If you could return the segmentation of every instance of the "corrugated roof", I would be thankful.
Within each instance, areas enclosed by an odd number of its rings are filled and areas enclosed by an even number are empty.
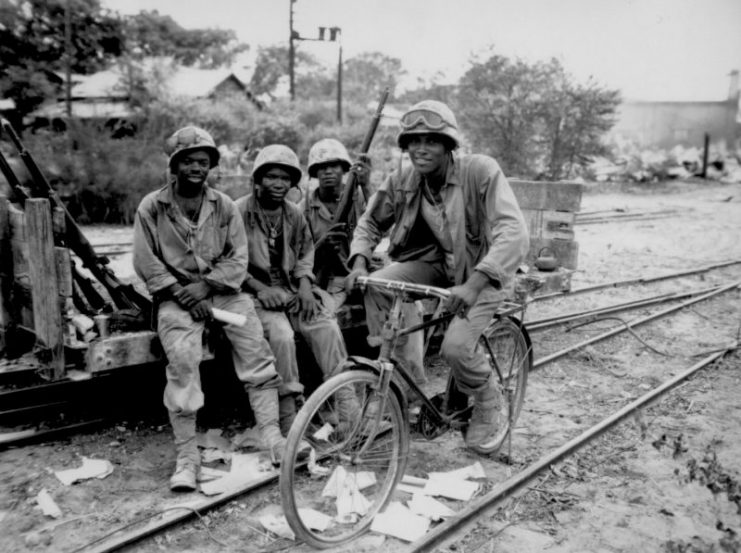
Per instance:
[[[72,116],[81,119],[100,119],[123,118],[129,117],[135,113],[128,105],[126,101],[107,101],[97,102],[73,101],[71,104]],[[58,102],[43,106],[31,113],[30,117],[53,119],[56,118],[66,118],[67,115],[65,102]]]

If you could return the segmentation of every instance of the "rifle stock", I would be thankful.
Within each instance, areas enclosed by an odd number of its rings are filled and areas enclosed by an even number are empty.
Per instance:
[[[326,288],[330,274],[336,274],[341,271],[347,273],[346,261],[349,248],[349,238],[353,231],[349,221],[349,216],[353,206],[353,200],[357,182],[356,174],[351,172],[348,177],[347,182],[339,201],[332,222],[333,226],[341,223],[345,223],[346,239],[340,253],[330,245],[320,240],[321,244],[316,249],[314,271],[320,287]],[[384,107],[389,95],[389,90],[387,87],[380,95],[376,110],[373,116],[369,127],[365,135],[359,151],[360,156],[367,155],[381,119]]]
[[[148,316],[152,308],[152,302],[147,298],[139,293],[130,285],[123,284],[113,273],[107,265],[109,259],[97,255],[89,242],[56,193],[52,188],[29,152],[25,147],[9,121],[1,118],[0,127],[7,135],[17,150],[30,175],[33,185],[31,191],[31,196],[48,198],[54,206],[62,209],[65,220],[65,237],[66,245],[79,257],[83,264],[98,281],[105,287],[116,307],[136,311]],[[11,186],[22,196],[29,197],[3,157],[0,163],[0,168]],[[10,179],[6,173],[6,169],[11,175]]]

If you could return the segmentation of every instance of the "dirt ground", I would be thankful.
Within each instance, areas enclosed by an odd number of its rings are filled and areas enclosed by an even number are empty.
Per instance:
[[[605,552],[648,551],[682,553],[741,551],[741,355],[737,351],[699,373],[566,460],[552,466],[499,509],[483,515],[438,550],[454,553]],[[513,437],[509,457],[481,458],[465,450],[461,436],[450,433],[432,441],[414,440],[407,474],[423,477],[430,471],[452,470],[481,460],[485,473],[480,494],[552,451],[628,403],[695,364],[712,351],[737,341],[741,322],[741,292],[738,288],[611,339],[587,347],[531,373],[524,407]],[[0,452],[0,551],[77,551],[112,531],[176,505],[198,498],[198,494],[174,495],[165,488],[175,457],[166,420],[161,416],[126,420],[105,429],[56,442]],[[653,185],[586,187],[581,211],[669,209],[678,211],[670,217],[577,226],[580,269],[574,275],[572,287],[673,272],[741,257],[741,186],[700,182]],[[311,549],[268,533],[258,523],[259,515],[279,509],[278,490],[270,487],[256,496],[246,497],[127,548],[131,551],[286,551],[305,552]],[[741,264],[697,275],[535,303],[528,308],[528,320],[686,289],[698,289],[741,280]],[[564,332],[564,328],[532,333],[536,359],[623,323],[611,318]],[[80,466],[80,456],[110,460],[114,470],[108,477],[64,486],[52,472]],[[370,534],[341,551],[403,551],[408,544],[393,538]],[[35,505],[40,490],[46,489],[63,513],[56,519],[45,516]],[[209,427],[220,427],[227,436],[243,429],[242,421],[209,416]],[[665,308],[674,303],[617,315],[625,322]],[[118,274],[131,276],[130,261],[120,257],[113,265]],[[104,229],[106,240],[126,239],[129,229]],[[431,358],[429,378],[433,385],[440,380],[440,365]],[[466,507],[462,502],[447,501],[455,511]]]

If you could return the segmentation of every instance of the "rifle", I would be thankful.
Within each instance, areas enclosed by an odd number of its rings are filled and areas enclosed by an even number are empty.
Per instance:
[[[357,184],[357,177],[355,173],[351,172],[337,206],[332,222],[332,227],[339,224],[344,224],[346,239],[343,244],[340,253],[321,239],[317,245],[315,256],[315,273],[319,287],[326,288],[330,275],[340,273],[349,274],[346,264],[349,247],[349,238],[354,229],[349,221],[349,216],[353,206],[354,195]],[[384,107],[389,95],[389,91],[387,87],[380,95],[377,107],[360,147],[359,153],[360,157],[366,156],[369,150],[380,121]]]
[[[65,219],[65,243],[77,256],[94,277],[103,285],[117,308],[133,312],[147,320],[152,310],[152,302],[129,285],[123,284],[107,265],[110,260],[106,257],[97,255],[89,242],[43,174],[28,150],[24,146],[11,124],[5,119],[0,119],[0,129],[8,135],[30,175],[32,183],[31,196],[48,198],[53,206],[61,208]],[[22,198],[29,196],[13,173],[7,161],[1,156],[0,167],[9,183]]]

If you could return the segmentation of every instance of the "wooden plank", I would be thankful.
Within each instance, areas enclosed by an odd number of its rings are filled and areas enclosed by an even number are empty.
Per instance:
[[[90,342],[86,357],[86,370],[93,373],[125,367],[129,367],[166,361],[155,331],[140,331],[116,334]],[[204,361],[213,359],[213,354],[204,347],[203,357]]]
[[[574,236],[574,226],[576,218],[576,214],[572,212],[559,211],[553,210],[541,210],[523,209],[522,211],[529,229],[531,238],[543,238],[573,240]]]
[[[6,334],[14,322],[13,307],[11,299],[13,280],[13,276],[12,251],[10,241],[9,207],[7,198],[3,195],[0,195],[0,353],[6,352]]]
[[[25,221],[25,212],[16,205],[9,202],[9,217],[11,236],[15,239],[22,241],[26,240]]]
[[[52,225],[55,245],[62,244],[66,233],[66,223],[64,210],[60,207],[54,207],[52,210]]]
[[[58,246],[54,248],[55,265],[60,299],[61,298],[71,298],[73,294],[73,290],[70,251],[67,247],[60,247]]]
[[[578,212],[581,204],[583,185],[578,183],[560,182],[530,181],[511,179],[509,181],[521,209],[550,210],[573,212]]]
[[[573,270],[577,269],[578,263],[578,243],[574,241],[570,240],[547,239],[541,238],[532,238],[530,245],[530,249],[527,255],[525,263],[532,268],[535,269],[534,263],[535,259],[543,248],[549,248],[558,261],[558,267]]]
[[[48,200],[41,198],[27,199],[25,204],[28,247],[28,254],[29,277],[31,282],[34,326],[37,344],[46,349],[50,377],[55,380],[64,376],[64,356],[62,314],[56,275],[51,212]]]

